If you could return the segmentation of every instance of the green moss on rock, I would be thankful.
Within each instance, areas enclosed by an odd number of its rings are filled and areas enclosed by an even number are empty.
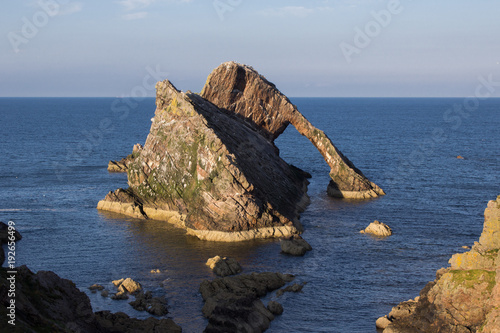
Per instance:
[[[487,289],[490,293],[495,286],[496,272],[492,271],[480,270],[452,270],[448,273],[452,274],[452,280],[456,286],[463,286],[468,289],[473,288],[480,284],[484,283],[488,283]]]

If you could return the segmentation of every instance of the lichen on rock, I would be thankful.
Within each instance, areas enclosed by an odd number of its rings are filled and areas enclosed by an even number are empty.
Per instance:
[[[156,111],[145,145],[127,165],[129,189],[110,192],[98,205],[98,209],[120,213],[135,217],[164,220],[186,229],[187,233],[204,240],[232,242],[258,238],[289,237],[302,231],[299,216],[309,202],[307,194],[308,174],[282,160],[273,141],[291,122],[303,134],[309,137],[323,154],[328,164],[338,169],[332,168],[331,176],[338,191],[337,196],[356,198],[374,197],[383,193],[376,185],[368,181],[333,145],[323,132],[313,127],[275,86],[249,67],[231,62],[216,69],[209,77],[201,94],[185,93],[178,90],[167,80],[157,83]],[[250,114],[241,113],[244,108],[249,108]],[[245,98],[234,99],[232,93]],[[225,104],[235,102],[233,109]],[[235,80],[225,80],[235,75]],[[223,66],[228,71],[220,71]]]
[[[421,292],[418,301],[412,303],[412,307],[402,315],[395,317],[390,313],[387,317],[390,322],[383,333],[423,332],[427,333],[436,332],[476,332],[481,333],[494,332],[500,330],[500,262],[499,251],[500,245],[494,236],[500,229],[500,196],[495,200],[489,202],[485,212],[484,227],[480,239],[469,252],[453,255],[449,262],[451,267],[438,270],[435,281],[429,282]],[[398,306],[403,306],[404,301]]]

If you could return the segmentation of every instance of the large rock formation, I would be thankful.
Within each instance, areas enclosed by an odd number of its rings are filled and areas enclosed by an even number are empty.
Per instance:
[[[451,267],[438,270],[435,281],[429,283],[420,293],[420,297],[413,301],[404,302],[392,310],[387,319],[391,321],[383,333],[436,332],[440,333],[483,332],[500,332],[500,257],[499,253],[500,245],[500,196],[494,201],[490,201],[485,211],[484,228],[479,242],[475,243],[470,252],[454,255],[450,260]]]
[[[370,182],[345,158],[334,147],[324,133],[314,128],[274,86],[249,67],[230,62],[222,65],[211,74],[201,95],[180,92],[167,80],[157,84],[157,107],[146,143],[136,158],[127,165],[130,188],[109,193],[98,205],[99,209],[121,213],[135,217],[165,220],[187,229],[188,233],[202,239],[220,241],[238,241],[256,238],[285,237],[302,232],[298,214],[308,205],[306,173],[288,164],[281,159],[273,141],[286,127],[290,122],[310,138],[321,151],[332,168],[332,181],[328,191],[338,196],[364,198],[384,194],[378,187]],[[227,93],[246,98],[231,99],[227,97]]]
[[[284,95],[270,82],[251,67],[233,62],[228,62],[221,65],[210,74],[200,95],[227,112],[235,113],[251,125],[269,140],[273,141],[291,124],[297,129],[299,133],[307,137],[321,153],[331,169],[330,174],[331,180],[328,186],[328,194],[334,197],[362,199],[375,197],[385,194],[377,185],[369,181],[333,144],[326,134],[312,125]]]

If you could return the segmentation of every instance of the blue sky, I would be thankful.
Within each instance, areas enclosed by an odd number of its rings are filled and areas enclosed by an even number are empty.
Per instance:
[[[251,65],[289,96],[364,97],[413,97],[472,96],[478,83],[478,77],[492,75],[492,81],[500,82],[500,2],[491,0],[325,0],[315,1],[205,0],[128,0],[104,1],[40,0],[3,1],[0,17],[0,96],[101,96],[154,95],[151,83],[156,79],[168,78],[181,90],[200,91],[209,73],[222,62],[232,60]],[[492,96],[500,97],[500,83]]]

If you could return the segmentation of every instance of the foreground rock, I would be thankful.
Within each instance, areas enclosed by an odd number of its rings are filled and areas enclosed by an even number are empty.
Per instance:
[[[391,322],[383,332],[388,333],[425,332],[459,333],[464,332],[500,332],[500,258],[499,254],[500,244],[500,196],[494,201],[490,201],[485,211],[484,227],[479,241],[472,247],[471,251],[460,254],[455,254],[450,260],[451,267],[438,270],[434,281],[429,283],[420,293],[420,297],[414,300],[401,303],[386,317]]]
[[[379,237],[387,237],[392,235],[392,230],[387,224],[379,222],[380,221],[375,220],[374,222],[370,223],[370,225],[366,228],[365,229],[360,231],[360,233],[372,234],[373,235]]]
[[[316,145],[332,168],[329,193],[334,196],[353,198],[367,198],[383,194],[382,190],[365,178],[332,144],[323,132],[313,127],[275,86],[249,67],[230,62],[222,65],[210,75],[201,95],[180,92],[168,80],[157,83],[156,111],[146,143],[136,158],[127,165],[129,189],[110,192],[97,208],[141,218],[164,220],[186,229],[188,233],[202,239],[216,241],[239,241],[257,238],[286,237],[302,232],[299,216],[309,202],[307,195],[307,174],[282,160],[273,140],[291,123]]]
[[[295,235],[291,237],[286,239],[281,239],[280,242],[281,251],[284,253],[296,256],[304,256],[307,251],[311,251],[312,247],[299,235]]]
[[[127,172],[128,168],[128,165],[134,161],[134,160],[139,154],[143,147],[139,144],[135,144],[133,148],[133,153],[124,158],[119,161],[110,161],[108,164],[108,168],[107,168],[109,172]]]
[[[206,265],[210,267],[215,274],[222,277],[233,275],[240,273],[242,269],[239,263],[235,259],[231,258],[225,258],[227,257],[221,258],[220,256],[216,256],[207,260]]]
[[[177,325],[170,319],[158,319],[151,317],[144,320],[140,320],[135,318],[131,318],[123,312],[111,313],[108,311],[101,311],[95,313],[97,321],[102,328],[107,332],[126,333],[149,332],[181,333],[182,331],[181,327]]]
[[[200,291],[205,302],[202,310],[205,317],[210,321],[205,332],[263,332],[269,327],[270,323],[274,318],[273,312],[280,313],[280,306],[270,302],[270,309],[266,308],[259,298],[264,296],[269,292],[280,288],[293,279],[293,276],[276,273],[254,273],[216,279],[212,281],[203,281],[200,286]]]
[[[99,333],[114,332],[137,332],[139,327],[148,327],[163,328],[163,332],[181,332],[181,328],[170,319],[164,319],[160,320],[152,318],[145,320],[132,319],[120,314],[94,314],[88,296],[77,288],[74,283],[69,280],[61,278],[51,271],[40,271],[34,275],[25,265],[17,268],[15,283],[16,296],[15,301],[15,327],[6,323],[2,328],[8,327],[6,331],[19,332],[95,332]],[[6,279],[10,277],[5,268],[0,268],[0,317],[12,320],[6,315],[12,311],[8,308],[11,299],[9,295],[10,282]]]
[[[221,65],[210,74],[202,91],[201,96],[227,112],[236,114],[245,121],[250,124],[258,131],[269,140],[273,141],[291,124],[303,135],[309,139],[323,156],[331,169],[330,174],[331,180],[327,191],[330,196],[343,198],[364,199],[385,195],[383,191],[375,184],[369,181],[333,144],[326,134],[312,125],[284,95],[270,82],[251,67],[233,62],[228,62]]]

